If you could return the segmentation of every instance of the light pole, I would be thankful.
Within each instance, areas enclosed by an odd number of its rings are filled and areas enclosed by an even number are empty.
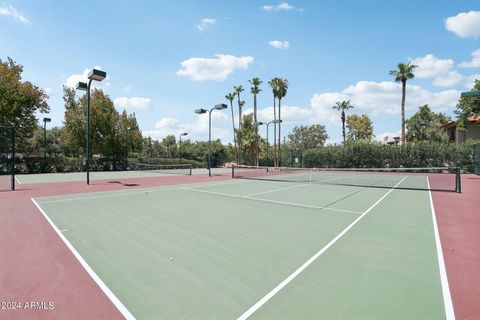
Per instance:
[[[87,103],[86,136],[86,165],[87,181],[87,185],[89,185],[90,177],[90,136],[90,94],[91,84],[93,80],[98,81],[103,81],[106,77],[106,72],[97,69],[93,69],[93,70],[89,72],[88,77],[89,81],[88,84],[80,81],[77,85],[77,90],[86,91],[87,93]]]
[[[131,127],[127,127],[126,129],[125,142],[125,150],[126,154],[125,163],[125,170],[128,170],[128,155],[129,143],[128,136],[129,132],[131,129]]]
[[[44,117],[43,119],[44,125],[44,142],[43,149],[44,147],[43,158],[43,170],[41,171],[45,172],[46,170],[46,124],[47,122],[51,122],[51,118]]]
[[[209,112],[209,135],[208,152],[208,164],[209,176],[211,176],[211,114],[213,110],[222,110],[227,108],[227,104],[218,104],[209,110],[201,108],[200,109],[196,109],[195,112],[197,114],[203,114]]]
[[[180,160],[181,158],[181,148],[182,136],[186,136],[189,134],[186,132],[184,132],[180,134],[179,137],[179,162],[182,160]]]
[[[266,126],[267,130],[267,165],[269,162],[269,137],[268,139],[269,135],[269,131],[268,128],[271,123],[277,124],[282,123],[282,120],[280,120],[276,119],[278,120],[273,120],[267,123],[267,128]]]
[[[256,165],[259,166],[259,151],[260,153],[258,134],[258,127],[267,123],[261,122],[254,122],[254,126],[256,126],[257,128],[256,133],[257,131],[257,138],[256,136],[257,144],[257,150]],[[267,143],[267,147],[268,149],[268,145]]]

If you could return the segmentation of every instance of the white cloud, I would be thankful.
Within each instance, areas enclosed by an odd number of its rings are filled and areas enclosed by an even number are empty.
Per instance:
[[[297,9],[296,7],[292,6],[285,2],[277,5],[268,5],[262,6],[262,9],[267,12],[271,12],[284,11],[290,11],[294,10],[303,11],[302,9]]]
[[[471,11],[467,13],[464,12],[460,13],[455,16],[447,18],[445,22],[445,28],[449,31],[453,32],[458,36],[463,38],[470,37],[476,37],[480,36],[480,11]]]
[[[1,5],[0,6],[0,15],[9,16],[10,16],[24,24],[31,24],[30,20],[25,16],[20,13],[12,6],[8,6],[4,4],[3,4]]]
[[[415,70],[415,76],[419,78],[429,78],[438,76],[443,75],[450,71],[454,65],[454,61],[450,59],[441,59],[437,58],[432,54],[428,54],[423,57],[419,57],[412,60],[412,64],[419,66]]]
[[[130,98],[124,97],[119,97],[114,100],[114,105],[118,108],[126,108],[131,107],[135,108],[144,109],[150,107],[151,103],[151,99],[150,98],[142,97],[134,97]]]
[[[433,80],[433,85],[441,87],[450,87],[455,85],[463,81],[465,81],[465,77],[458,72],[456,69],[445,74],[441,75],[437,77]]]
[[[269,45],[274,48],[277,49],[288,49],[290,45],[288,41],[272,40],[273,41],[269,41]]]
[[[351,97],[352,105],[369,115],[376,116],[384,114],[400,114],[401,84],[393,82],[380,82],[360,81],[352,85],[341,92]],[[406,107],[407,110],[412,110],[422,105],[427,104],[435,111],[444,111],[455,106],[460,94],[458,90],[449,90],[437,92],[431,92],[419,86],[407,84]]]
[[[186,76],[196,81],[213,80],[220,81],[224,80],[237,69],[247,69],[249,65],[253,62],[254,58],[250,56],[238,57],[232,55],[216,54],[214,58],[191,58],[181,62],[182,69],[175,73],[179,76]]]
[[[52,88],[48,87],[46,88],[44,89],[46,90],[44,90],[47,95],[48,95],[52,94],[53,90]]]
[[[209,128],[208,123],[208,114],[200,114],[194,122],[190,123],[185,123],[175,118],[163,118],[156,122],[155,126],[155,130],[143,131],[143,135],[146,137],[150,136],[154,139],[160,140],[169,135],[173,135],[178,138],[179,134],[186,131],[188,134],[187,138],[200,141],[208,139],[208,132]],[[212,112],[212,139],[221,139],[225,142],[226,138],[230,137],[231,127],[231,123],[228,116],[225,112]]]
[[[73,74],[69,76],[64,84],[66,86],[70,88],[76,88],[78,82],[87,82],[88,80],[88,73],[92,70],[87,68],[80,74]],[[111,85],[109,81],[103,82],[98,82],[94,81],[91,83],[103,84],[107,87]],[[103,69],[99,66],[94,66],[94,69],[102,70]],[[107,74],[107,78],[104,80],[108,80],[110,79]]]
[[[469,62],[463,62],[459,64],[459,67],[466,68],[480,68],[480,49],[478,49],[471,53],[472,57],[472,60]]]
[[[431,54],[428,54],[423,57],[419,57],[412,60],[412,63],[418,65],[418,67],[415,71],[415,76],[419,78],[433,78],[432,85],[439,87],[450,87],[461,84],[467,86],[472,83],[471,76],[463,75],[454,68],[455,62],[451,59],[440,59]],[[466,67],[475,66],[478,62],[478,66],[480,66],[480,49],[472,53],[473,58],[471,62],[465,62],[460,64],[461,67]]]
[[[196,25],[196,27],[199,31],[203,31],[213,25],[217,24],[217,20],[212,18],[205,18],[200,21],[200,24]]]

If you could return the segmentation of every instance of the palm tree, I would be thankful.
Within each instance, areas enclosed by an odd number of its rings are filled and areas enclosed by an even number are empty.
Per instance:
[[[278,82],[279,78],[276,77],[272,79],[272,80],[268,82],[272,89],[272,91],[274,99],[273,109],[274,113],[274,120],[276,120],[276,99],[278,96]],[[274,143],[273,162],[275,166],[276,160],[276,121],[274,124]],[[268,146],[268,142],[267,140],[267,144]]]
[[[345,111],[349,109],[354,108],[351,104],[350,106],[350,100],[346,101],[339,101],[335,102],[336,105],[331,108],[341,111],[342,130],[343,138],[344,144],[346,139],[345,128],[345,122],[346,118],[345,115]]]
[[[281,99],[285,97],[288,90],[288,81],[287,79],[279,78],[278,81],[278,92],[277,96],[278,100],[278,119],[281,120]],[[278,149],[277,166],[281,165],[280,160],[281,162],[281,122],[279,123],[278,132]]]
[[[231,92],[233,93],[228,93],[225,97],[230,103],[232,118],[232,128],[233,132],[234,144],[237,155],[237,162],[238,164],[239,155],[237,147],[236,133],[235,130],[234,118],[233,99],[235,98],[236,94],[236,92]]]
[[[401,112],[401,124],[402,128],[401,137],[401,142],[403,146],[405,143],[405,108],[406,88],[406,84],[407,80],[415,78],[413,71],[417,66],[408,62],[407,64],[401,63],[397,64],[398,69],[389,71],[389,74],[395,77],[395,82],[402,82],[402,89]]]
[[[237,136],[238,138],[238,147],[239,153],[238,160],[238,164],[241,164],[242,158],[242,120],[243,106],[246,102],[241,100],[240,93],[244,91],[244,89],[241,84],[237,86],[233,86],[238,99],[238,103],[239,117],[238,121],[239,123]]]
[[[248,81],[252,84],[251,91],[252,95],[253,93],[254,101],[254,112],[253,116],[254,118],[253,120],[255,125],[257,122],[257,94],[261,92],[262,91],[259,87],[262,82],[259,77],[255,77],[251,80]],[[255,132],[257,136],[256,140],[255,151],[255,158],[256,164],[254,164],[258,166],[259,160],[259,153],[258,146],[259,148],[258,135],[258,126],[255,126]]]

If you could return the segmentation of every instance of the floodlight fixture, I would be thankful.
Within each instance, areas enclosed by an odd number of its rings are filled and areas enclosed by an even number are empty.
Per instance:
[[[105,79],[106,77],[106,73],[107,72],[96,69],[92,69],[89,73],[88,75],[88,79],[97,81],[101,81]]]
[[[86,91],[88,90],[88,86],[87,83],[82,82],[78,82],[76,88],[78,90],[82,91]]]
[[[197,114],[203,114],[208,112],[208,110],[201,108],[200,109],[196,109],[195,112]]]
[[[214,106],[214,109],[218,110],[222,110],[227,108],[227,105],[225,104],[218,104]]]

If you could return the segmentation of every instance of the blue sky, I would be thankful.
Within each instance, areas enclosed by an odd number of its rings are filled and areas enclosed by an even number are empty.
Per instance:
[[[248,79],[259,76],[263,82],[258,100],[260,122],[273,119],[273,97],[267,82],[274,77],[283,77],[289,80],[289,90],[282,102],[282,136],[296,125],[325,124],[332,143],[341,140],[340,116],[331,108],[335,101],[350,99],[355,108],[349,113],[368,114],[372,119],[377,140],[386,134],[392,136],[400,130],[400,87],[387,72],[399,62],[412,61],[419,66],[416,78],[408,83],[406,117],[410,117],[420,105],[428,103],[432,109],[452,115],[461,91],[470,89],[474,79],[480,78],[480,3],[476,1],[391,1],[228,1],[35,1],[11,0],[0,3],[0,59],[11,57],[24,66],[24,79],[33,82],[48,92],[53,125],[61,125],[63,118],[62,86],[85,80],[88,69],[97,66],[108,73],[108,79],[98,85],[111,97],[120,112],[124,108],[136,114],[143,133],[157,139],[187,131],[191,140],[203,140],[208,138],[208,118],[193,113],[194,109],[226,102],[224,96],[240,83],[245,88],[246,112],[251,110],[253,102]],[[213,137],[228,143],[232,140],[230,110],[213,113]]]

